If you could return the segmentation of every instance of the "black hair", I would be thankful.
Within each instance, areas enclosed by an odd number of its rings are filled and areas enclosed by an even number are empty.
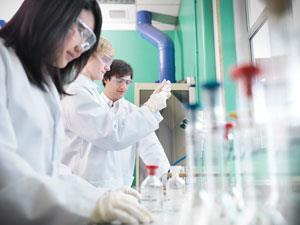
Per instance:
[[[100,37],[102,22],[102,17],[100,8],[96,0],[24,0],[20,8],[13,17],[0,31],[0,37],[4,39],[6,46],[13,48],[20,59],[26,72],[29,81],[41,89],[45,91],[45,85],[49,85],[49,75],[56,87],[59,94],[66,94],[64,88],[64,84],[68,83],[74,80],[87,62],[89,57],[96,48]],[[70,29],[83,9],[93,12],[95,23],[94,32],[97,38],[96,42],[92,48],[85,52],[79,57],[70,62],[65,68],[60,69],[53,66],[53,62],[55,62],[57,55]]]
[[[105,80],[111,80],[111,77],[114,76],[118,78],[119,78],[130,75],[131,80],[133,77],[133,70],[131,66],[127,63],[125,61],[118,59],[114,59],[110,67],[110,70],[108,71],[104,74],[102,82],[105,87]]]

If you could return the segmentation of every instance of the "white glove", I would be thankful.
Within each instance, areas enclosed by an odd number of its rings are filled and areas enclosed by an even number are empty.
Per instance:
[[[154,91],[153,94],[159,93],[161,92],[165,92],[168,99],[171,95],[171,82],[169,80],[165,80],[165,78]]]
[[[166,101],[171,95],[171,85],[170,81],[163,80],[162,82],[155,90],[149,98],[144,104],[146,106],[151,110],[149,111],[155,112],[159,111],[167,106]]]
[[[138,202],[136,198],[130,195],[122,193],[124,192],[117,190],[115,191],[110,191],[104,194],[104,196],[100,199],[99,199],[93,212],[91,218],[91,223],[100,223],[117,221],[123,223],[133,224],[144,223],[149,223],[153,221],[150,213],[142,206]]]
[[[148,100],[144,104],[145,106],[149,108],[151,112],[157,112],[166,107],[167,105],[166,103],[167,97],[166,93],[162,92],[158,93],[156,93],[152,94]]]
[[[138,200],[142,199],[141,198],[140,193],[135,190],[135,189],[127,187],[123,187],[116,189],[124,193],[125,194],[126,194],[130,195],[134,197]]]

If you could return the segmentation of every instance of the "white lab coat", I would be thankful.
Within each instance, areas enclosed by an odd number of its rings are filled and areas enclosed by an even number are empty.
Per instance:
[[[72,83],[68,90],[69,93],[76,93],[76,96],[69,96],[64,98],[62,102],[66,126],[66,143],[64,151],[63,162],[70,167],[74,173],[84,178],[97,187],[111,188],[115,188],[123,186],[131,186],[133,179],[134,164],[137,150],[139,150],[142,158],[145,163],[159,164],[160,168],[160,174],[167,171],[170,165],[163,149],[158,139],[153,131],[158,128],[158,124],[161,120],[160,113],[152,113],[145,107],[140,108],[124,99],[117,101],[111,109],[109,101],[103,94],[99,94],[96,84],[87,77],[83,75],[78,77],[76,81]]]
[[[74,96],[67,96],[62,99],[63,112],[64,114],[66,135],[68,139],[68,145],[72,145],[75,149],[80,145],[85,145],[85,142],[89,142],[98,147],[109,149],[121,149],[128,146],[159,128],[159,122],[163,119],[159,112],[153,113],[145,106],[141,107],[127,115],[126,118],[121,117],[117,117],[112,113],[108,113],[101,109],[104,107],[98,103],[100,102],[97,86],[87,77],[81,74],[75,81],[69,85],[67,92]]]
[[[65,224],[80,225],[88,223],[90,215],[101,192],[82,179],[71,176],[64,175],[64,179],[58,175],[59,171],[64,133],[60,109],[59,96],[54,85],[50,82],[50,87],[44,92],[29,82],[22,65],[14,51],[4,46],[2,38],[0,41],[0,157],[0,224],[44,224],[58,225]]]

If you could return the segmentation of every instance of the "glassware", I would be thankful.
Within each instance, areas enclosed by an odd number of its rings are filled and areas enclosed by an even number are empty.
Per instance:
[[[179,211],[182,205],[183,199],[184,201],[185,187],[185,180],[178,176],[180,172],[182,167],[180,166],[172,166],[170,170],[172,175],[172,176],[167,182],[166,187],[166,191],[168,200],[168,204],[167,208],[172,211]]]
[[[254,77],[261,73],[260,69],[251,64],[246,64],[235,68],[232,72],[232,78],[238,81],[239,94],[238,103],[238,123],[236,127],[234,147],[240,160],[241,165],[241,183],[242,187],[240,190],[242,199],[241,212],[239,216],[237,224],[250,225],[257,223],[259,212],[257,201],[257,194],[254,181],[255,177],[255,172],[253,164],[253,153],[256,147],[257,134],[256,125],[254,117],[254,113],[253,90],[252,86]]]
[[[141,186],[141,204],[145,206],[149,211],[154,212],[161,212],[163,208],[163,185],[161,181],[156,176],[156,172],[159,166],[155,165],[147,165],[146,167],[148,174],[148,175],[142,183]]]
[[[220,101],[220,82],[208,82],[203,85],[203,102],[205,122],[207,128],[205,149],[204,156],[205,173],[207,178],[206,183],[205,189],[210,195],[213,200],[214,198],[222,192],[224,191],[225,182],[224,169],[224,122],[225,124],[224,111],[222,105]]]
[[[212,203],[208,209],[209,225],[217,224],[233,224],[236,214],[236,207],[232,198],[228,191],[229,183],[225,173],[224,146],[225,148],[225,117],[224,108],[221,102],[221,83],[213,81],[212,82],[208,82],[203,85],[203,102],[205,119],[207,131],[205,138],[206,143],[205,145],[204,160],[206,180],[205,189],[207,191],[209,198]]]
[[[273,219],[273,224],[286,224],[295,225],[300,223],[299,215],[299,207],[300,203],[299,192],[299,184],[295,178],[299,176],[300,170],[299,171],[300,137],[299,133],[300,127],[300,110],[299,93],[300,78],[299,74],[300,70],[300,47],[299,43],[300,37],[300,28],[297,16],[299,16],[299,1],[275,0],[271,2],[266,0],[270,34],[271,57],[268,66],[265,70],[266,76],[265,88],[268,117],[267,121],[268,153],[270,184],[271,188],[268,192],[266,204],[269,210],[265,210]]]
[[[201,224],[206,225],[208,219],[207,214],[208,210],[207,206],[211,204],[207,193],[204,189],[205,185],[204,166],[204,159],[203,157],[205,149],[205,137],[206,129],[204,123],[203,116],[203,112],[199,104],[192,104],[188,106],[187,110],[188,118],[189,122],[186,128],[186,148],[187,156],[186,175],[187,173],[186,182],[186,192],[181,212],[180,219],[178,224],[187,225]]]

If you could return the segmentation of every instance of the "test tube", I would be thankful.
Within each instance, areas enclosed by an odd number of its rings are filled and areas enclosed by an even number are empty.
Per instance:
[[[224,122],[225,124],[224,111],[222,105],[220,101],[220,83],[214,81],[212,82],[208,82],[202,85],[203,91],[203,102],[205,121],[207,129],[206,141],[206,145],[204,155],[204,160],[206,179],[206,190],[210,195],[212,199],[215,199],[217,195],[221,194],[225,189],[224,162],[224,154],[223,150],[224,144]]]
[[[210,200],[206,191],[204,188],[205,187],[203,179],[203,152],[205,149],[205,139],[204,141],[206,130],[205,126],[203,123],[201,108],[199,104],[192,104],[187,106],[187,109],[189,122],[186,128],[186,135],[187,161],[186,196],[180,217],[179,224],[188,225],[194,225],[199,224],[208,225],[208,214],[210,206]]]
[[[240,156],[240,161],[243,166],[241,168],[242,186],[241,190],[242,200],[242,210],[240,216],[239,214],[238,223],[240,225],[255,224],[256,222],[258,212],[257,207],[256,197],[256,193],[254,181],[254,171],[252,158],[252,154],[254,150],[254,146],[253,144],[256,136],[254,119],[253,98],[252,86],[255,76],[260,75],[260,70],[255,66],[250,64],[246,64],[235,68],[231,72],[232,78],[238,82],[239,95],[238,101],[238,126],[236,127],[235,140],[235,144],[234,148],[238,151],[238,155]]]
[[[212,81],[214,82],[208,82],[202,85],[203,89],[203,102],[206,128],[207,126],[206,140],[204,156],[204,162],[206,178],[206,184],[205,188],[212,202],[210,210],[207,216],[209,217],[209,224],[234,224],[237,216],[237,208],[233,200],[232,195],[228,193],[229,183],[225,173],[224,146],[225,148],[225,117],[224,108],[221,103],[221,84],[218,82]]]

